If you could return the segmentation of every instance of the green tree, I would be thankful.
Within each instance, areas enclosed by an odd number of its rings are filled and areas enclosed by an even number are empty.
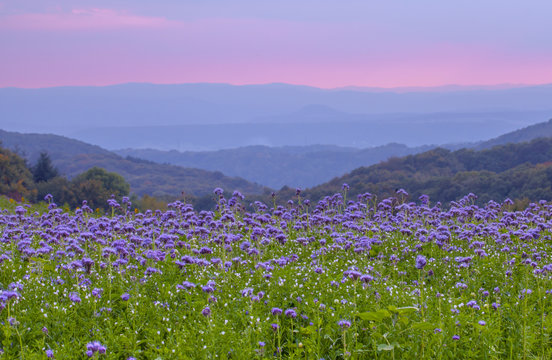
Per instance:
[[[46,182],[58,176],[58,170],[53,166],[52,162],[48,153],[44,151],[45,152],[41,152],[36,164],[32,169],[33,174],[33,178],[36,183]]]
[[[67,204],[71,207],[76,207],[81,205],[77,197],[76,197],[73,184],[66,178],[61,176],[57,176],[49,180],[49,181],[37,183],[37,188],[38,192],[37,199],[42,201],[47,194],[51,194],[55,203],[59,205]]]
[[[102,168],[94,167],[80,174],[73,179],[72,186],[76,198],[80,200],[87,200],[90,207],[94,208],[108,208],[107,200],[113,195],[119,198],[128,195],[130,190],[130,186],[121,175],[113,172],[109,172]]]

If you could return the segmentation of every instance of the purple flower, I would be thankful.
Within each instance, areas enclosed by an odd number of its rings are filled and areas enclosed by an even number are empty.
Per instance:
[[[344,272],[344,276],[345,275],[354,280],[356,280],[360,278],[362,274],[359,272],[355,270],[351,270]]]
[[[78,294],[74,292],[73,292],[69,294],[69,298],[72,302],[76,303],[80,303],[81,301],[81,300]]]
[[[92,296],[99,298],[101,298],[102,292],[103,294],[103,289],[97,288],[96,288],[92,290]]]
[[[347,328],[351,327],[351,322],[346,320],[340,320],[339,322],[338,320],[338,325],[342,328]]]
[[[374,278],[370,275],[369,274],[365,274],[361,276],[360,275],[360,280],[365,283],[369,283],[369,282],[373,281]]]
[[[99,350],[99,346],[102,344],[97,341],[92,341],[94,342],[89,342],[87,345],[87,350],[89,350],[93,352],[97,352]]]
[[[422,255],[418,255],[416,259],[416,263],[415,265],[417,269],[422,269],[426,266],[427,262],[426,257]]]
[[[253,292],[253,288],[245,288],[245,289],[241,291],[241,295],[244,297],[251,296]]]
[[[479,325],[484,326],[486,325],[486,322],[482,320],[481,319],[478,323]]]
[[[295,310],[291,309],[287,309],[285,312],[285,316],[289,317],[290,318],[296,318],[297,316],[297,314]]]
[[[460,339],[460,336],[458,335],[453,335],[452,338],[452,340],[456,340],[456,341]]]
[[[49,358],[54,358],[54,354],[52,350],[51,349],[47,349],[45,352],[45,353],[48,359]]]
[[[258,343],[260,347],[264,347],[266,344],[266,343],[262,341],[258,341],[260,342]]]
[[[128,301],[130,297],[131,296],[127,293],[125,293],[121,295],[121,299],[124,301]]]
[[[211,315],[211,310],[209,306],[206,306],[201,312],[203,316],[207,317]]]
[[[98,341],[94,341],[87,344],[87,349],[86,354],[89,358],[93,356],[96,351],[100,354],[105,354],[106,352],[106,347],[103,345]]]
[[[277,316],[282,314],[282,309],[278,308],[272,308],[271,313],[273,314],[271,315]]]

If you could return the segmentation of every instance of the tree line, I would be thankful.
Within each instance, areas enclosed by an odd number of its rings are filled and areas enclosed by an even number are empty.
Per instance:
[[[43,200],[49,193],[57,205],[64,206],[74,209],[81,206],[83,200],[87,200],[87,205],[92,208],[105,210],[109,207],[108,200],[114,195],[117,199],[121,200],[123,196],[128,196],[133,208],[141,211],[167,208],[167,203],[177,200],[183,200],[201,209],[212,209],[216,203],[216,199],[212,194],[200,196],[195,196],[182,194],[155,196],[144,194],[140,196],[130,192],[130,185],[122,176],[99,167],[93,167],[77,175],[70,179],[60,174],[46,151],[41,152],[35,164],[28,164],[26,160],[14,152],[0,146],[0,195],[19,201],[35,203]]]
[[[42,200],[47,194],[51,194],[55,202],[61,205],[67,205],[73,208],[81,206],[83,200],[87,200],[90,208],[106,208],[108,199],[114,194],[118,199],[129,194],[130,187],[123,177],[115,173],[107,171],[101,168],[94,167],[78,175],[72,179],[62,176],[54,166],[47,152],[42,152],[35,164],[30,165],[22,158],[10,150],[0,147],[0,195],[4,195],[17,201],[25,201],[34,202]]]

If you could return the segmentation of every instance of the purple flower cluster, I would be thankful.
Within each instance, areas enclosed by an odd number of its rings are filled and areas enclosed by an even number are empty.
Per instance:
[[[95,353],[101,354],[105,354],[106,352],[106,347],[103,345],[98,341],[95,341],[88,343],[86,347],[87,348],[86,355],[89,357],[93,357]]]

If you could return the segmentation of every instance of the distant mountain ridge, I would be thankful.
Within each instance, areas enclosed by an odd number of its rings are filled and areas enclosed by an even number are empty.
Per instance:
[[[473,142],[487,139],[537,122],[552,115],[552,85],[514,87],[502,89],[476,88],[413,90],[320,89],[312,87],[283,84],[249,85],[237,86],[225,84],[187,84],[165,85],[143,84],[124,84],[104,87],[67,87],[36,89],[0,88],[0,114],[3,129],[12,131],[61,134],[110,149],[147,147],[166,150],[213,150],[252,145],[278,146],[329,143],[360,148],[379,146],[394,142],[417,146],[434,143]]]
[[[200,168],[210,170],[219,170],[228,175],[242,177],[254,182],[277,189],[286,185],[303,188],[317,185],[360,166],[370,165],[387,159],[393,156],[402,156],[428,150],[434,146],[428,146],[412,148],[401,144],[389,144],[382,146],[359,150],[359,149],[331,146],[281,147],[254,146],[215,151],[192,152],[163,151],[148,149],[126,149],[114,151],[119,155],[141,158],[160,163],[168,163],[182,166]]]
[[[383,146],[361,149],[333,146],[278,147],[254,146],[215,151],[192,152],[165,151],[150,149],[130,149],[114,150],[120,155],[141,158],[160,163],[167,163],[210,170],[219,170],[228,175],[237,176],[274,188],[278,189],[285,185],[304,188],[311,187],[317,185],[362,166],[368,166],[391,158],[420,153],[439,146],[452,150],[457,150],[465,147],[477,149],[486,149],[511,142],[516,142],[530,141],[539,137],[552,137],[552,120],[504,134],[494,139],[477,143],[429,145],[417,147],[409,147],[405,145],[392,143]]]
[[[474,146],[474,148],[479,149],[485,149],[490,148],[497,145],[501,145],[509,143],[517,143],[530,141],[537,138],[542,137],[552,137],[552,118],[545,122],[534,124],[512,132],[507,133],[498,137],[483,142]]]

